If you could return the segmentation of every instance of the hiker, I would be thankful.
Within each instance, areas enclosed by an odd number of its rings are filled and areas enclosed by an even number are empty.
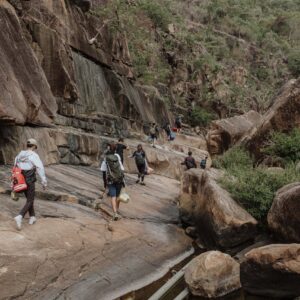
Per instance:
[[[124,163],[124,150],[129,149],[129,148],[125,143],[124,145],[124,140],[123,138],[119,138],[118,143],[116,145],[116,153],[120,156],[122,164]]]
[[[111,198],[111,203],[113,211],[113,220],[116,221],[120,218],[119,211],[120,201],[118,198],[120,195],[121,191],[124,186],[124,168],[120,156],[116,152],[116,144],[113,143],[109,145],[110,149],[107,152],[103,161],[100,169],[103,173],[103,180],[105,189],[108,188],[108,194]]]
[[[180,133],[182,126],[182,116],[180,115],[178,115],[175,120],[175,124],[177,129],[177,132]]]
[[[152,142],[152,147],[155,147],[155,140],[159,139],[158,138],[159,131],[158,126],[154,123],[153,122],[150,128],[150,139]]]
[[[167,137],[167,138],[170,142],[171,138],[171,132],[172,134],[170,123],[168,122],[167,121],[163,127],[164,131],[165,130]]]
[[[29,225],[33,225],[37,220],[35,216],[34,203],[35,196],[35,192],[36,172],[37,172],[40,178],[42,183],[43,189],[45,189],[47,185],[47,181],[43,164],[39,156],[36,152],[38,145],[36,140],[32,138],[27,140],[27,149],[22,151],[16,156],[14,165],[22,170],[22,174],[24,175],[27,186],[27,188],[24,192],[26,199],[26,203],[18,215],[14,218],[16,222],[17,228],[20,230],[22,226],[22,221],[28,211],[29,214]]]
[[[201,169],[205,169],[206,167],[206,165],[208,157],[206,155],[205,159],[202,159],[200,163],[200,167]]]
[[[140,143],[137,147],[137,150],[133,153],[134,154],[130,157],[135,158],[135,162],[138,170],[138,178],[136,182],[136,183],[140,183],[141,185],[145,185],[144,180],[144,178],[147,172],[147,168],[146,155],[143,149],[141,144]]]
[[[192,153],[190,150],[188,153],[188,157],[185,158],[184,162],[181,163],[181,165],[185,165],[186,166],[188,170],[192,168],[197,168],[196,162],[194,158],[192,157]]]

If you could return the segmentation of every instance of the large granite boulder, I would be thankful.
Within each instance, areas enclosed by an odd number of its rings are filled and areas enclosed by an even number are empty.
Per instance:
[[[300,182],[289,184],[280,189],[276,194],[271,208],[268,214],[268,223],[269,227],[276,237],[282,240],[290,242],[300,242]]]
[[[254,218],[232,199],[229,193],[218,185],[215,179],[216,177],[214,170],[206,171],[198,169],[191,169],[185,172],[182,178],[181,189],[181,193],[179,201],[179,207],[182,221],[187,224],[195,225],[198,229],[198,233],[202,241],[209,247],[219,247],[223,249],[232,248],[253,239],[255,235],[257,222]]]
[[[217,251],[209,251],[198,256],[191,261],[185,271],[185,280],[192,294],[198,296],[209,298],[221,297],[241,288],[240,277],[240,266],[230,255]]]
[[[6,1],[1,1],[0,6],[0,23],[1,27],[0,36],[0,89],[1,93],[0,100],[0,118],[1,122],[5,122],[21,124],[29,123],[43,125],[48,125],[52,123],[52,119],[56,112],[57,106],[44,73],[32,49],[29,45],[23,33],[19,19],[13,7]]]
[[[273,104],[266,113],[265,113],[261,122],[257,127],[253,128],[251,132],[245,137],[243,142],[246,144],[251,153],[255,154],[258,159],[261,155],[262,157],[261,149],[265,146],[265,142],[267,142],[269,136],[272,131],[278,131],[287,132],[291,130],[296,127],[299,127],[300,121],[300,78],[288,81],[277,94],[273,102]]]
[[[221,154],[235,144],[242,138],[260,122],[262,118],[260,114],[255,111],[250,111],[245,114],[225,119],[223,119],[214,121],[211,123],[211,127],[207,135],[207,140],[209,152],[212,154]]]
[[[243,288],[247,291],[254,294],[269,297],[275,297],[281,299],[292,298],[300,295],[300,244],[272,244],[266,246],[254,249],[245,254],[245,258],[241,265],[241,280]]]

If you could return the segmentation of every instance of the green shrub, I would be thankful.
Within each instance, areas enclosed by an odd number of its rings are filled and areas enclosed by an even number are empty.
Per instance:
[[[269,145],[264,148],[263,152],[272,156],[279,157],[283,158],[286,162],[295,162],[299,160],[300,160],[300,130],[298,129],[293,129],[289,134],[277,132],[273,132],[271,135],[270,142],[269,140]]]
[[[202,126],[204,127],[208,125],[214,118],[213,114],[212,114],[204,109],[202,108],[195,108],[191,113],[190,122],[192,126]]]
[[[147,1],[142,1],[140,2],[140,6],[148,17],[152,20],[156,27],[160,28],[163,30],[167,30],[167,26],[172,22],[171,14],[170,11],[166,5],[162,5],[157,3],[153,1],[149,1],[145,0]]]
[[[249,155],[249,153],[242,148],[238,147],[233,147],[227,151],[221,156],[217,158],[214,162],[214,166],[218,168],[222,168],[228,170],[238,168],[252,168],[253,162]]]
[[[294,76],[299,76],[300,74],[300,48],[293,50],[288,56],[288,67]]]
[[[223,168],[225,171],[225,175],[219,180],[222,187],[228,191],[236,201],[240,203],[245,209],[263,225],[266,223],[266,218],[273,201],[276,191],[286,184],[300,180],[300,175],[293,163],[289,164],[283,171],[273,172],[265,168],[253,168],[251,159],[248,152],[240,148],[232,148],[221,157],[217,161],[216,165]]]

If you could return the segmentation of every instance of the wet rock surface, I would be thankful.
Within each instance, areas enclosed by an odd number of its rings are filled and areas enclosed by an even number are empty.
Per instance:
[[[268,297],[275,297],[279,299],[293,298],[300,295],[300,244],[272,244],[266,246],[254,249],[246,253],[244,262],[241,265],[241,281],[245,290],[251,293]]]
[[[49,180],[49,189],[42,192],[38,184],[38,193],[39,197],[36,201],[37,223],[32,226],[27,224],[28,219],[24,219],[22,231],[16,231],[13,219],[26,199],[22,198],[17,202],[11,201],[8,195],[1,194],[0,233],[1,246],[0,265],[0,299],[17,297],[21,299],[99,299],[112,299],[154,281],[167,271],[173,261],[190,249],[191,242],[182,229],[177,228],[178,216],[175,200],[178,189],[178,181],[152,175],[146,178],[147,187],[134,184],[135,177],[127,175],[128,191],[131,197],[131,203],[121,206],[122,220],[110,223],[110,205],[106,195],[100,202],[103,209],[97,212],[89,208],[71,202],[75,199],[89,206],[102,195],[99,170],[88,167],[76,167],[57,165],[46,169]],[[8,189],[7,168],[1,168],[1,185]],[[51,200],[45,202],[41,198]]]
[[[232,248],[242,244],[254,238],[256,231],[257,221],[247,212],[232,199],[228,192],[221,188],[214,179],[220,175],[213,171],[205,171],[198,169],[192,169],[185,172],[182,180],[181,193],[179,201],[179,206],[181,218],[184,223],[193,225],[197,227],[198,234],[202,241],[210,247],[219,247],[225,249]]]
[[[278,191],[277,192],[275,197],[271,208],[268,214],[268,225],[269,227],[276,237],[284,241],[291,242],[300,242],[300,183],[296,182],[285,186]]]
[[[241,288],[240,277],[240,268],[239,264],[227,254],[217,251],[208,251],[195,258],[190,262],[185,271],[185,280],[189,288],[193,295],[209,298],[221,297]]]

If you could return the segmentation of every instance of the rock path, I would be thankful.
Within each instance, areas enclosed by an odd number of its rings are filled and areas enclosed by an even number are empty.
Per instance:
[[[46,201],[38,199],[36,203],[38,222],[33,226],[28,225],[25,219],[22,231],[16,231],[13,219],[25,200],[23,197],[17,202],[12,201],[7,194],[0,194],[0,299],[114,299],[128,292],[139,288],[161,277],[179,258],[191,254],[191,241],[177,225],[178,219],[178,210],[175,203],[179,192],[179,183],[175,180],[155,175],[146,177],[146,187],[134,184],[134,175],[127,175],[128,190],[133,200],[120,208],[123,219],[117,222],[110,222],[108,215],[78,204],[59,201]],[[56,198],[52,195],[73,195],[75,199],[86,204],[100,195],[101,181],[98,169],[87,167],[75,167],[63,165],[58,165],[47,168],[50,185],[46,193],[39,192],[40,197],[51,200],[56,199],[73,199],[72,197]],[[3,188],[8,188],[7,168],[0,168],[0,181]],[[102,205],[106,210],[110,210],[108,199],[104,198]]]

